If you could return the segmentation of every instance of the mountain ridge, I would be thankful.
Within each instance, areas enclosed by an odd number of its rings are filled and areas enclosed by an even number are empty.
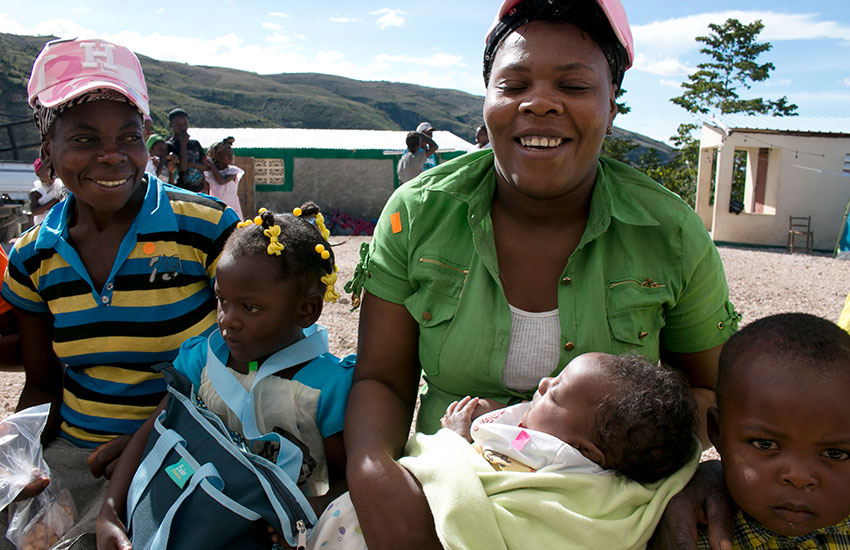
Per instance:
[[[167,112],[178,105],[189,113],[192,127],[273,127],[335,129],[413,130],[420,121],[427,120],[437,129],[449,131],[472,142],[475,130],[482,122],[483,97],[456,90],[429,87],[414,84],[382,81],[365,81],[318,73],[287,73],[264,75],[236,69],[163,61],[137,54],[144,70],[150,99],[151,114],[156,130],[168,132]],[[26,85],[33,62],[45,42],[54,38],[0,33],[0,124],[31,118],[31,111],[26,100]],[[656,148],[665,159],[672,151],[669,146],[645,136],[614,127],[614,137],[631,141],[639,146],[631,155],[636,157],[649,148]],[[20,129],[25,135],[15,139],[20,143],[37,141],[34,127]],[[0,135],[0,150],[8,146],[8,136]]]

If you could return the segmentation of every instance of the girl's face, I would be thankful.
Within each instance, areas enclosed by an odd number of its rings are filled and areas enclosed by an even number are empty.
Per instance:
[[[143,198],[147,185],[143,177],[148,157],[143,138],[143,117],[129,104],[116,101],[101,100],[75,106],[62,113],[55,122],[52,131],[45,140],[44,149],[47,160],[53,167],[55,172],[79,203],[101,213],[115,213],[132,206]]]
[[[595,181],[597,161],[606,130],[616,114],[615,88],[604,53],[589,36],[572,24],[535,21],[518,29],[507,37],[496,53],[484,105],[484,117],[495,156],[495,166],[499,181],[534,199],[549,199],[563,196],[578,189],[589,189]]]
[[[216,151],[216,156],[214,160],[219,167],[225,168],[233,163],[234,155],[232,147],[228,145],[220,146]]]
[[[280,279],[274,268],[272,257],[235,257],[226,250],[222,254],[216,270],[215,291],[217,302],[217,320],[219,329],[234,359],[245,362],[256,360],[260,361],[303,337],[303,329],[317,320],[309,315],[310,301],[293,281]]]

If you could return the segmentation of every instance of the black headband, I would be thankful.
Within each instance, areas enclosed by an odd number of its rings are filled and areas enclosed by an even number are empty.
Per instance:
[[[536,20],[562,22],[574,24],[591,37],[604,54],[609,65],[612,81],[619,87],[622,83],[623,78],[628,62],[628,54],[611,27],[610,22],[594,0],[523,0],[506,13],[496,25],[488,37],[484,52],[483,69],[485,85],[489,83],[490,74],[496,52],[508,35],[518,28]]]

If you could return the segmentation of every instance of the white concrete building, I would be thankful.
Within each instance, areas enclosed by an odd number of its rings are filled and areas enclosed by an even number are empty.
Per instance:
[[[703,123],[700,145],[699,172],[696,193],[696,209],[715,242],[786,247],[790,216],[811,216],[815,250],[833,251],[843,227],[850,193],[850,118],[781,117],[725,115]],[[735,153],[746,156],[746,184],[740,214],[730,210],[730,197],[732,186]]]

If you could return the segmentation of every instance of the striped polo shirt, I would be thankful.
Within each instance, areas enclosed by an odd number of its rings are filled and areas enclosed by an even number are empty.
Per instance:
[[[216,322],[213,280],[217,262],[225,240],[238,221],[235,212],[217,199],[195,194],[163,183],[148,175],[150,182],[142,208],[124,238],[106,284],[101,289],[95,288],[80,258],[68,239],[68,221],[74,205],[74,196],[50,210],[43,223],[21,236],[10,254],[8,273],[3,283],[2,297],[14,306],[33,313],[53,314],[53,349],[64,365],[61,436],[82,447],[94,447],[119,435],[134,432],[151,413],[164,395],[165,385],[160,375],[149,367],[174,358],[183,340],[210,332]]]

